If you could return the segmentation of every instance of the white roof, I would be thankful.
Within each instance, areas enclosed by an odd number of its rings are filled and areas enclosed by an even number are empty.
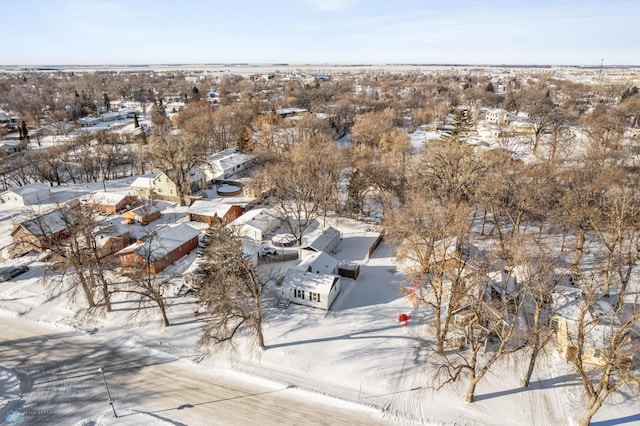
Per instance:
[[[281,221],[281,214],[270,208],[257,208],[248,211],[236,219],[232,222],[235,225],[240,226],[244,225],[253,227],[257,229],[265,231],[271,229],[275,221]]]
[[[307,270],[310,265],[313,271],[320,271],[321,274],[332,274],[340,262],[328,254],[324,252],[317,252],[306,257],[297,265],[295,269],[303,271],[307,271]]]
[[[286,274],[283,283],[283,288],[294,288],[324,294],[328,294],[330,291],[334,283],[340,277],[335,275],[323,274],[304,272],[294,269],[290,269]]]
[[[93,204],[108,206],[115,206],[121,202],[124,198],[130,196],[130,194],[126,194],[113,192],[108,192],[100,191],[102,192],[97,192],[91,195],[88,201]]]
[[[153,187],[153,182],[159,175],[160,174],[155,174],[153,175],[139,176],[132,182],[131,187],[150,189]]]
[[[212,217],[217,215],[220,219],[225,215],[233,205],[218,201],[200,200],[196,200],[189,208],[188,213],[193,214]]]
[[[340,238],[340,231],[332,227],[328,227],[324,229],[317,228],[310,232],[303,235],[303,242],[302,246],[305,248],[310,248],[316,251],[324,251],[335,240]]]
[[[152,205],[148,204],[143,204],[145,205],[140,206],[129,211],[128,213],[132,213],[136,215],[142,216],[146,216],[152,213],[159,211],[157,208]]]
[[[44,193],[49,194],[50,192],[50,187],[44,184],[39,182],[35,182],[18,188],[12,189],[6,192],[11,192],[20,196],[23,196],[36,193],[40,194]]]
[[[224,175],[229,171],[234,171],[236,167],[250,162],[255,158],[253,155],[240,153],[236,152],[234,148],[229,148],[231,149],[224,150],[207,157],[205,161],[210,166],[211,170],[207,170],[207,178],[212,180]]]

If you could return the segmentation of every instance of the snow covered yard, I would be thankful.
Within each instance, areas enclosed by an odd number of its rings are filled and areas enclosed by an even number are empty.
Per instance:
[[[32,266],[28,272],[0,286],[0,310],[31,321],[52,324],[59,328],[84,330],[88,336],[123,347],[142,348],[152,354],[160,354],[189,362],[194,370],[204,373],[215,372],[237,375],[242,380],[252,377],[264,378],[273,386],[286,387],[296,398],[314,400],[323,395],[366,406],[384,413],[389,423],[404,424],[572,425],[576,423],[584,406],[578,378],[551,347],[536,369],[530,388],[524,389],[519,384],[525,363],[523,355],[500,361],[478,386],[474,404],[463,403],[466,380],[435,390],[439,382],[434,376],[437,358],[429,349],[427,326],[432,317],[425,310],[417,309],[400,292],[406,275],[393,257],[394,247],[384,241],[370,257],[366,253],[377,236],[363,225],[359,227],[347,221],[338,221],[344,239],[332,255],[338,260],[361,264],[358,280],[342,279],[342,290],[329,312],[292,304],[286,309],[277,308],[274,299],[268,299],[264,327],[266,349],[260,352],[241,336],[235,349],[209,350],[196,346],[205,312],[196,318],[192,313],[198,302],[191,296],[175,295],[183,280],[177,277],[165,295],[168,301],[171,326],[161,329],[157,307],[150,306],[134,317],[135,302],[117,294],[113,302],[113,312],[92,317],[78,312],[79,303],[68,302],[66,294],[50,295],[42,279],[45,265],[28,256],[19,260]],[[615,395],[595,417],[597,425],[633,424],[640,421],[638,404]],[[178,275],[189,269],[197,256],[193,253],[171,266],[166,272]],[[6,372],[2,387],[8,398],[15,393],[16,381],[14,376]],[[165,420],[140,415],[125,422],[143,421],[147,424],[164,424]],[[110,416],[107,412],[88,420],[100,424],[111,424]],[[412,316],[406,328],[397,320],[401,312]],[[168,206],[163,212],[181,217],[180,208]],[[327,398],[330,404],[339,404],[337,399]]]

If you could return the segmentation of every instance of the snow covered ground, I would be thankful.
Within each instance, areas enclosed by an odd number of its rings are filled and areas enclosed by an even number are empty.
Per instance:
[[[384,241],[370,258],[366,253],[375,237],[368,225],[344,219],[328,222],[342,232],[343,240],[332,255],[337,259],[361,264],[361,273],[357,280],[343,279],[341,292],[329,312],[292,304],[286,309],[276,308],[275,297],[267,298],[264,328],[266,348],[260,352],[242,337],[234,350],[197,347],[203,315],[194,318],[193,311],[198,302],[190,296],[177,296],[174,291],[182,285],[180,277],[167,294],[171,326],[161,329],[158,311],[153,306],[134,316],[134,302],[120,295],[115,298],[113,312],[92,317],[86,315],[62,292],[52,293],[43,275],[47,266],[31,255],[0,264],[30,264],[28,272],[0,285],[0,311],[13,317],[16,324],[28,322],[44,323],[60,330],[80,330],[89,339],[118,347],[135,348],[181,361],[180,368],[192,369],[197,374],[226,374],[240,381],[266,380],[271,388],[283,389],[295,400],[333,405],[338,411],[344,405],[365,407],[361,419],[370,419],[374,411],[386,422],[393,424],[466,425],[572,425],[580,418],[584,402],[579,381],[553,349],[538,363],[530,389],[519,387],[525,361],[518,358],[502,361],[479,383],[474,404],[463,403],[465,380],[436,391],[433,364],[434,355],[427,350],[427,327],[432,317],[423,310],[416,309],[399,291],[406,277],[393,255],[394,247]],[[595,425],[640,424],[640,403],[614,395],[594,418]],[[209,424],[208,419],[192,419],[186,423],[180,411],[170,410],[159,416],[135,412],[137,402],[133,399],[122,407],[124,412],[137,415],[118,420],[117,424]],[[0,410],[20,395],[18,390],[22,384],[19,372],[4,364],[0,357]],[[97,415],[86,407],[81,425],[116,424],[106,406]],[[186,208],[167,203],[162,208],[162,223],[185,220]],[[195,252],[171,266],[167,272],[179,275],[188,269],[196,259]],[[407,328],[396,320],[401,312],[412,315]],[[305,424],[331,424],[330,419],[306,420]],[[125,190],[129,179],[115,183],[114,190]]]

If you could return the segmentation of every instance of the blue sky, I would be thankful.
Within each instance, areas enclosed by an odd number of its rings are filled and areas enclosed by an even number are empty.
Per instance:
[[[156,64],[179,63],[267,63],[314,64],[325,63],[348,64],[421,63],[508,64],[558,64],[599,65],[602,58],[606,64],[640,64],[640,0],[572,0],[504,1],[438,0],[254,0],[0,0],[2,19],[0,35],[4,45],[0,59],[2,65],[71,64]]]

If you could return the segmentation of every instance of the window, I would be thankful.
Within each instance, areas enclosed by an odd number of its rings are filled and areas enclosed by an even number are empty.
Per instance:
[[[309,295],[309,297],[311,301],[320,302],[320,294],[318,293],[310,292]]]
[[[305,298],[305,294],[304,290],[296,289],[294,289],[294,297],[296,298],[303,299]]]
[[[602,350],[600,349],[595,349],[594,352],[593,357],[596,358],[601,358],[602,356]]]

